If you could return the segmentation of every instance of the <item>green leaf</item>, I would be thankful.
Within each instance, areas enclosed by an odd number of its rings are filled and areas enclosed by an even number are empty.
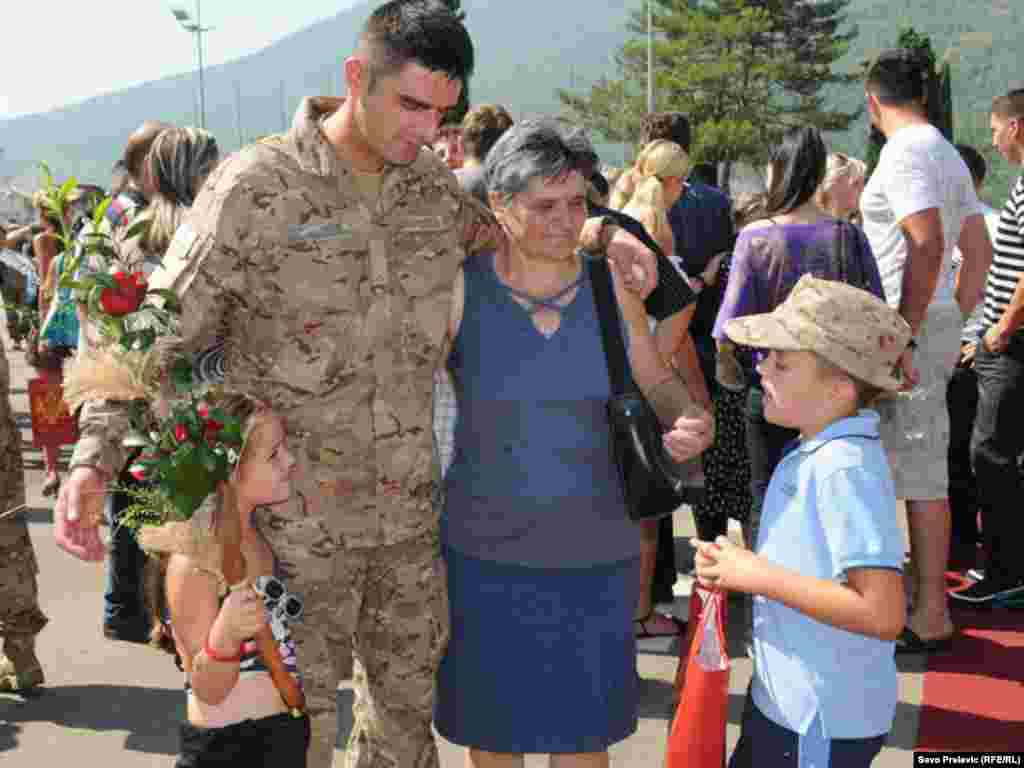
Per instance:
[[[100,228],[107,210],[113,201],[112,196],[107,196],[98,204],[94,212],[93,219],[93,224],[96,229]],[[102,233],[94,233],[98,235]]]
[[[160,297],[163,301],[164,308],[169,312],[180,313],[181,306],[178,296],[173,290],[167,289],[150,289],[146,295],[154,295]]]
[[[125,239],[131,239],[142,235],[147,231],[153,221],[148,216],[140,215],[133,222],[126,231],[125,235]]]
[[[204,469],[211,474],[215,474],[219,468],[217,457],[205,443],[199,446],[197,451],[200,462]]]
[[[71,175],[64,183],[59,190],[60,200],[62,202],[66,202],[77,186],[77,181],[75,177]]]
[[[103,289],[103,285],[95,284],[89,292],[87,303],[89,314],[94,316],[102,313],[102,309],[100,304],[100,300]]]
[[[47,188],[52,188],[54,184],[52,173],[48,165],[45,161],[39,162],[39,164],[43,172],[44,180],[44,186]]]
[[[114,278],[113,276],[107,273],[96,273],[90,276],[94,283],[102,288],[117,289],[119,284]]]
[[[170,379],[176,391],[180,394],[190,391],[194,387],[193,370],[192,362],[184,358],[177,358],[172,365],[170,371]]]

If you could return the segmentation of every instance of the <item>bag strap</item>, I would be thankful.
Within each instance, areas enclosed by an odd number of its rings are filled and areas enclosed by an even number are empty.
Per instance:
[[[849,283],[848,264],[845,235],[842,218],[837,218],[836,223],[836,227],[835,246],[833,250],[833,255],[837,262],[834,272],[840,281],[845,283]]]
[[[611,276],[607,261],[603,258],[589,258],[587,262],[594,300],[601,329],[602,342],[613,397],[636,390],[627,362],[627,355]]]

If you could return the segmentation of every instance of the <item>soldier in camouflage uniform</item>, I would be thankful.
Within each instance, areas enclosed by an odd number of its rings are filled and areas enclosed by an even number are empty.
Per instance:
[[[9,399],[10,372],[6,354],[0,344],[0,515],[4,515],[0,520],[0,636],[3,640],[3,654],[0,658],[0,691],[20,691],[42,684],[45,678],[35,653],[35,637],[49,620],[39,609],[36,577],[38,566],[26,522],[20,512],[8,513],[25,504],[25,493],[21,451],[21,435],[15,423]]]
[[[150,286],[172,288],[182,301],[182,333],[186,347],[198,353],[223,341],[228,387],[265,400],[284,417],[299,465],[299,503],[263,512],[261,523],[285,576],[306,601],[298,638],[313,731],[310,766],[329,766],[336,737],[335,687],[350,671],[356,684],[355,722],[345,764],[362,768],[429,768],[439,763],[431,729],[434,676],[447,636],[446,584],[438,550],[437,464],[432,448],[431,407],[433,375],[444,342],[452,280],[465,254],[493,245],[497,230],[488,210],[464,194],[442,161],[427,149],[472,68],[472,45],[462,23],[438,0],[394,0],[373,12],[356,53],[344,63],[350,99],[308,98],[301,104],[289,133],[243,149],[216,169],[173,242]],[[58,545],[84,560],[102,556],[89,494],[99,492],[124,462],[120,440],[127,428],[126,411],[120,403],[91,402],[83,410],[71,477],[56,507]],[[592,220],[583,238],[592,249],[608,243],[626,282],[642,293],[651,289],[653,259],[631,236]],[[631,273],[633,256],[650,268]]]

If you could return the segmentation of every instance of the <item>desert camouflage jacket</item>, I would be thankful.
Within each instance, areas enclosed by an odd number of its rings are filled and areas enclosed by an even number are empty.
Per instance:
[[[21,434],[16,424],[10,402],[10,368],[5,351],[0,344],[0,515],[25,503],[25,490],[22,460],[22,443]]]
[[[224,161],[211,176],[151,280],[151,287],[171,287],[183,301],[182,334],[187,348],[197,353],[221,341],[225,343],[226,387],[264,399],[284,416],[299,463],[298,477],[308,516],[322,516],[336,546],[375,546],[399,542],[437,528],[432,498],[436,489],[431,426],[432,377],[445,334],[453,276],[467,254],[492,245],[497,231],[489,210],[464,194],[441,160],[425,149],[410,167],[386,167],[377,204],[371,208],[362,197],[352,172],[321,133],[321,120],[342,105],[341,99],[309,98],[302,103],[289,133],[248,147]],[[125,459],[119,442],[127,427],[124,410],[118,403],[92,402],[84,407],[72,465],[94,465],[116,476]]]

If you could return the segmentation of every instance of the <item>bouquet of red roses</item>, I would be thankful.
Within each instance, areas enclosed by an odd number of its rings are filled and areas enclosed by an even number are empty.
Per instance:
[[[133,529],[144,524],[158,524],[172,520],[188,520],[207,496],[215,491],[219,483],[227,480],[239,460],[243,447],[242,423],[214,405],[193,395],[186,400],[174,404],[168,417],[159,421],[153,420],[145,403],[137,402],[132,405],[133,430],[124,441],[124,446],[141,451],[129,466],[129,472],[136,479],[149,484],[141,489],[123,489],[138,501],[125,512],[122,523]]]
[[[150,289],[145,274],[140,271],[131,272],[117,271],[110,273],[101,271],[89,274],[66,284],[76,289],[85,306],[87,314],[98,327],[103,337],[117,344],[124,350],[145,350],[150,348],[157,338],[171,331],[174,317],[181,311],[175,292],[164,289]]]

